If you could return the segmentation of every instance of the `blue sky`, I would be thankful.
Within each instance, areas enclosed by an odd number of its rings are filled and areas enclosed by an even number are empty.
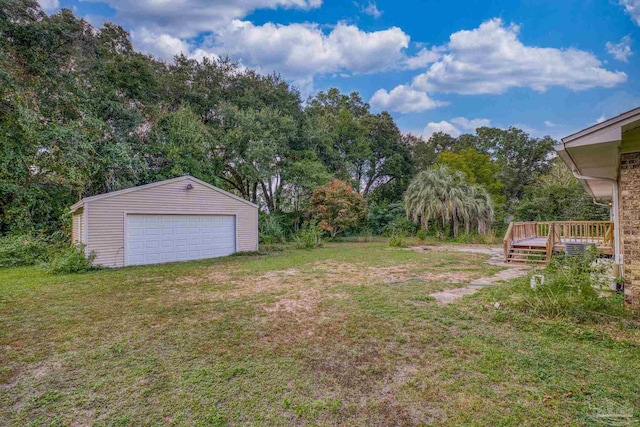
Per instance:
[[[97,26],[108,20],[120,24],[130,31],[135,48],[167,60],[181,51],[194,58],[228,56],[262,72],[277,72],[296,85],[306,95],[335,86],[345,92],[358,91],[374,111],[389,110],[403,131],[428,136],[435,131],[444,131],[456,135],[482,125],[521,127],[536,136],[549,135],[560,138],[594,123],[640,105],[640,86],[637,81],[640,57],[636,51],[640,43],[640,0],[545,0],[503,1],[331,0],[39,0],[48,13],[67,6]]]

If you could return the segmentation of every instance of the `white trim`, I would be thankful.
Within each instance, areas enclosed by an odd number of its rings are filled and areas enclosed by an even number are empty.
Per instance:
[[[128,266],[127,261],[127,254],[128,230],[128,213],[124,211],[123,222],[124,231],[123,234],[123,266],[126,267]],[[117,259],[116,262],[117,264]]]
[[[235,239],[234,246],[234,253],[235,253],[239,252],[238,248],[239,234],[238,236],[239,231],[238,222],[238,214],[236,213],[237,214],[233,214],[234,218]]]
[[[89,236],[88,230],[89,226],[88,217],[88,205],[84,205],[83,218],[83,232],[84,234],[82,243],[84,244],[85,256],[88,257],[90,253],[89,246],[88,236]]]
[[[84,198],[70,207],[72,212],[80,207],[84,204],[86,206],[90,202],[124,194],[132,192],[151,188],[163,185],[186,180],[191,180],[208,188],[227,196],[256,208],[259,206],[243,198],[228,192],[210,184],[197,178],[188,175],[148,184],[102,194]]]
[[[612,118],[579,131],[561,139],[564,144],[568,143],[611,126],[619,124],[620,128],[624,125],[640,119],[640,106]]]
[[[84,202],[84,199],[81,200],[70,206],[70,212],[73,213],[83,206]]]
[[[128,215],[171,215],[194,216],[233,216],[234,218],[235,237],[234,248],[234,253],[239,252],[238,248],[239,244],[238,228],[238,214],[211,212],[206,212],[190,213],[182,211],[153,211],[146,210],[142,211],[123,211],[124,216],[123,221],[124,230],[123,234],[124,238],[123,243],[123,266],[125,267],[129,266],[127,263],[127,252],[128,230]]]

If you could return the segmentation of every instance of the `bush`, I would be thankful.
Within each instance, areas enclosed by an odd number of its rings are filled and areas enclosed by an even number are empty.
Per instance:
[[[474,232],[470,233],[461,233],[455,238],[452,240],[457,243],[476,244],[486,244],[488,245],[499,244],[502,242],[502,238],[497,236],[497,235],[493,229],[489,229],[486,234],[479,234]]]
[[[314,221],[305,223],[294,237],[294,244],[296,248],[301,249],[311,249],[316,248],[322,246],[322,242],[323,230],[322,231]]]
[[[83,245],[70,245],[55,252],[51,257],[48,268],[51,273],[58,274],[62,274],[81,273],[86,272],[95,268],[92,264],[96,254],[91,253],[87,258]]]
[[[283,224],[283,218],[275,215],[265,215],[267,214],[259,216],[259,237],[260,243],[271,244],[283,243],[285,240],[285,232]]]
[[[30,236],[11,236],[0,238],[0,267],[12,267],[33,265],[47,260],[49,251],[49,245],[41,239]]]
[[[570,317],[580,321],[593,320],[598,320],[603,316],[626,316],[623,299],[621,295],[610,297],[605,296],[609,285],[611,273],[611,264],[602,260],[595,249],[587,251],[584,255],[571,257],[557,256],[553,258],[548,267],[533,274],[541,274],[544,278],[544,283],[533,288],[529,284],[530,277],[520,283],[519,288],[523,294],[515,304],[521,310],[543,318]]]
[[[403,229],[400,229],[393,231],[390,237],[390,241],[389,243],[391,247],[404,247],[405,245],[406,234]]]
[[[428,234],[426,230],[422,229],[419,229],[416,234],[416,236],[422,244],[428,238]]]
[[[378,235],[384,234],[388,230],[388,226],[396,220],[406,218],[406,214],[403,205],[400,203],[387,204],[375,205],[369,209],[368,221],[374,233]]]

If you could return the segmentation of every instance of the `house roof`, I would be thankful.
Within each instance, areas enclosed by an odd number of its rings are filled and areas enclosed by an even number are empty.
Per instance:
[[[185,181],[189,180],[197,183],[230,197],[247,204],[258,209],[257,205],[238,196],[221,189],[206,182],[191,176],[185,175],[177,178],[169,179],[148,184],[111,192],[88,197],[82,199],[70,207],[70,211],[74,212],[88,203],[94,201],[133,192],[147,189],[175,182]]]
[[[621,127],[629,122],[636,122],[640,117],[640,106],[614,117],[595,124],[561,139],[563,143],[570,143],[584,137],[611,127]]]
[[[584,188],[596,199],[611,199],[613,195],[614,181],[617,180],[620,152],[625,135],[634,130],[640,128],[640,107],[638,107],[572,134],[562,139],[562,142],[554,147],[560,157],[574,173],[583,177],[578,179]]]

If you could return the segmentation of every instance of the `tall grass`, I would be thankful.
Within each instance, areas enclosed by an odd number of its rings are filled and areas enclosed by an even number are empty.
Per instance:
[[[596,249],[590,249],[584,255],[567,257],[559,255],[554,257],[545,269],[532,272],[544,277],[544,283],[533,287],[529,284],[531,276],[519,281],[515,289],[517,293],[513,301],[515,306],[520,310],[541,318],[547,318],[570,317],[578,321],[597,321],[607,318],[615,317],[626,318],[633,314],[624,309],[623,295],[613,293],[608,289],[611,278],[611,264],[603,261]]]

